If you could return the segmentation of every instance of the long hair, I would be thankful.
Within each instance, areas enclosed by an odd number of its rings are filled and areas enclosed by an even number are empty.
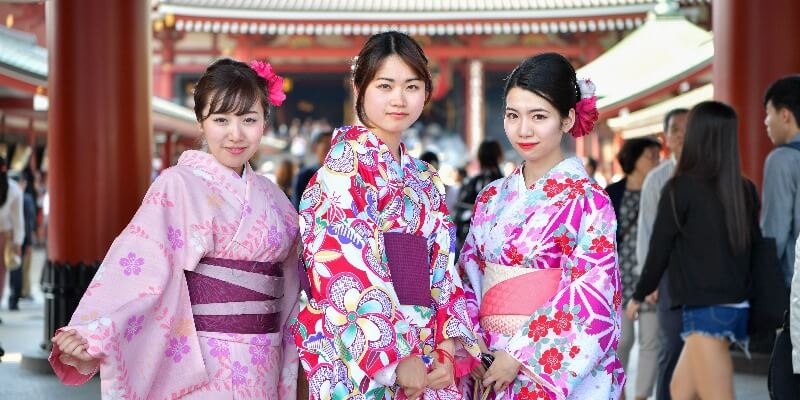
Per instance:
[[[739,254],[748,248],[751,237],[751,223],[748,208],[752,206],[748,200],[748,190],[741,172],[738,138],[738,119],[735,110],[724,103],[713,101],[698,103],[690,112],[686,130],[686,136],[681,157],[676,168],[675,176],[685,175],[700,178],[710,183],[722,204],[730,244],[735,253]]]

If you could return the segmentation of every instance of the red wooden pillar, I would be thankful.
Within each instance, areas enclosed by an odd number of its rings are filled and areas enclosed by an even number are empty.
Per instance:
[[[793,43],[800,35],[800,25],[796,22],[800,13],[800,2],[793,0],[772,0],[768,2],[755,2],[747,0],[730,0],[726,2],[715,2],[712,8],[715,54],[713,69],[714,94],[716,99],[732,105],[740,116],[740,147],[744,173],[760,186],[763,175],[763,166],[766,156],[773,147],[767,135],[763,122],[765,115],[763,95],[768,86],[775,80],[787,74],[800,72],[800,52]]]
[[[88,283],[113,240],[125,227],[138,207],[149,185],[152,127],[150,109],[151,94],[149,1],[60,0],[47,2],[46,9],[49,55],[49,149],[49,186],[51,209],[48,236],[48,261],[44,274],[46,301],[46,340],[59,327],[67,323]]]

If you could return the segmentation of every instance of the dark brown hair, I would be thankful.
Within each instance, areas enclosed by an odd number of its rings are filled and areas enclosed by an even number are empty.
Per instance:
[[[367,40],[354,62],[353,71],[353,83],[357,91],[355,108],[361,122],[370,127],[364,107],[364,95],[368,85],[374,78],[386,58],[392,55],[397,55],[410,67],[425,84],[426,97],[425,102],[429,101],[432,91],[432,81],[428,65],[428,61],[422,49],[416,41],[406,34],[394,31],[389,31],[374,35]]]
[[[202,123],[210,114],[235,112],[240,115],[249,111],[256,101],[260,101],[264,112],[265,124],[269,116],[269,105],[267,89],[267,81],[256,73],[248,64],[230,59],[224,58],[216,61],[211,64],[197,83],[194,90],[194,109],[197,121]],[[210,105],[208,113],[203,116],[203,111],[208,103]]]
[[[692,176],[703,179],[711,184],[722,204],[731,247],[739,254],[749,248],[751,236],[751,224],[756,223],[750,220],[748,208],[755,206],[748,202],[746,182],[742,175],[739,153],[737,114],[733,108],[723,103],[715,101],[705,101],[696,105],[689,113],[686,131],[686,137],[680,159],[676,167],[675,176]]]

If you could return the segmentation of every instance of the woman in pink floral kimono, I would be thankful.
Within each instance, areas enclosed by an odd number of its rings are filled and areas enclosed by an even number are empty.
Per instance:
[[[590,180],[579,158],[565,158],[560,146],[566,131],[577,137],[590,133],[597,116],[591,82],[577,82],[573,67],[562,55],[547,53],[530,58],[517,67],[508,78],[505,93],[504,127],[507,137],[524,162],[509,176],[493,182],[478,195],[470,230],[459,260],[473,324],[485,344],[484,365],[472,371],[477,383],[469,391],[477,397],[495,399],[618,399],[624,379],[623,370],[615,352],[620,334],[621,291],[615,246],[616,221],[612,204],[604,191]]]
[[[295,328],[295,338],[308,379],[311,399],[458,399],[463,398],[454,383],[460,351],[467,366],[460,372],[467,375],[479,351],[470,327],[462,286],[454,266],[455,228],[447,212],[443,184],[433,168],[408,154],[401,142],[401,134],[416,121],[430,96],[432,87],[426,59],[417,43],[407,35],[396,32],[386,32],[369,38],[356,60],[353,79],[357,94],[356,107],[360,120],[368,126],[341,127],[334,132],[332,147],[322,167],[311,180],[300,201],[301,230],[304,247],[303,257],[310,281],[308,305],[300,311]]]
[[[294,399],[298,356],[290,335],[284,337],[284,326],[296,311],[299,288],[297,277],[298,218],[289,201],[277,186],[253,171],[247,162],[257,150],[265,129],[270,105],[277,106],[283,101],[282,80],[267,64],[256,61],[250,65],[224,58],[212,64],[198,82],[194,94],[196,116],[209,152],[189,151],[182,154],[176,166],[166,170],[154,181],[132,221],[111,247],[67,327],[57,330],[50,361],[58,377],[69,386],[87,382],[99,369],[103,399]]]

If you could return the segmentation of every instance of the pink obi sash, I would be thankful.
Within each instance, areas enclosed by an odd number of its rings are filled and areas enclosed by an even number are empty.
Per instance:
[[[479,313],[480,326],[485,330],[510,336],[516,334],[522,327],[539,308],[554,297],[558,289],[562,274],[562,269],[536,269],[487,263],[484,273],[482,298]]]

